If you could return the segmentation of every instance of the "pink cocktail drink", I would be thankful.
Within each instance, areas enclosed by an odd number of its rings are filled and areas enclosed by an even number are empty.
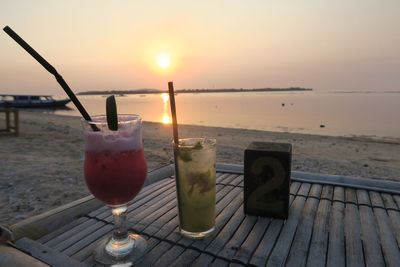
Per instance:
[[[143,149],[138,150],[129,150],[113,152],[109,151],[85,151],[85,159],[84,172],[86,183],[91,193],[97,198],[110,206],[115,206],[127,203],[137,195],[143,186],[146,177],[147,169]]]
[[[144,185],[147,173],[147,167],[142,145],[141,126],[141,118],[137,115],[118,115],[118,127],[109,129],[106,116],[93,116],[91,121],[83,121],[85,141],[85,154],[84,173],[86,184],[93,195],[110,207],[114,218],[114,231],[112,237],[95,250],[95,259],[100,263],[108,266],[121,261],[127,262],[143,254],[146,248],[146,241],[138,235],[129,233],[126,228],[125,221],[128,202],[134,199]]]

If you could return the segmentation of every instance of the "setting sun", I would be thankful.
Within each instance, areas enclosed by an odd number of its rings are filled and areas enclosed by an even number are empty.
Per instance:
[[[166,68],[169,67],[170,63],[170,59],[169,55],[165,54],[161,54],[159,55],[158,55],[156,59],[158,66],[162,68]]]

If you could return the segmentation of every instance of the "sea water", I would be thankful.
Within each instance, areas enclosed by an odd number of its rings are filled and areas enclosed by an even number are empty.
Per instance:
[[[400,91],[384,92],[332,92],[309,91],[305,92],[255,92],[221,93],[180,93],[176,95],[177,117],[179,123],[206,126],[213,126],[299,133],[342,136],[364,136],[391,139],[400,139],[400,125],[398,117],[400,113]],[[144,95],[134,94],[133,95],[117,96],[118,113],[139,113],[145,121],[169,123],[171,119],[167,94],[148,94]],[[104,114],[106,97],[100,95],[78,96],[90,115]],[[71,110],[56,110],[55,114],[81,116],[71,102],[70,105]]]

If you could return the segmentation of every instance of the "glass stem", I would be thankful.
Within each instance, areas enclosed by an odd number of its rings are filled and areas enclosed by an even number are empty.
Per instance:
[[[112,208],[112,212],[114,219],[114,226],[113,237],[114,241],[119,242],[124,241],[128,238],[128,234],[126,226],[126,213],[127,207],[125,206],[120,206],[122,207]]]

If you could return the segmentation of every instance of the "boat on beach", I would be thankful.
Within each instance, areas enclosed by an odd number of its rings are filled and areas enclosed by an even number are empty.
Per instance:
[[[47,95],[0,95],[0,107],[6,107],[29,108],[38,108],[59,107],[63,107],[72,100],[67,99],[57,100],[52,97],[53,96]]]

